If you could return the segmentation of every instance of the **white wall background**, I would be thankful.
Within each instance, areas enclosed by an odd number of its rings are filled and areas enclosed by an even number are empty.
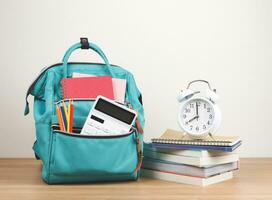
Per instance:
[[[44,66],[60,61],[65,51],[69,46],[78,41],[79,37],[86,36],[93,42],[101,46],[112,63],[122,66],[134,73],[137,83],[143,94],[146,117],[146,127],[145,132],[146,140],[159,135],[167,128],[178,128],[176,116],[178,105],[176,97],[179,90],[185,88],[190,80],[201,78],[209,80],[213,87],[217,88],[221,98],[220,104],[223,115],[223,120],[219,134],[240,135],[243,139],[243,144],[240,151],[243,157],[259,157],[272,156],[272,134],[271,130],[272,118],[272,86],[271,82],[272,46],[272,1],[253,0],[245,1],[231,0],[221,1],[217,0],[211,1],[151,0],[123,1],[119,0],[113,1],[99,0],[93,1],[49,0],[45,1],[37,0],[1,0],[0,5],[0,89],[1,95],[0,102],[1,108],[0,115],[0,157],[34,157],[31,149],[34,138],[34,122],[32,116],[23,117],[25,92],[32,81]],[[74,60],[86,59],[94,61],[100,60],[94,54],[77,53],[73,56]]]

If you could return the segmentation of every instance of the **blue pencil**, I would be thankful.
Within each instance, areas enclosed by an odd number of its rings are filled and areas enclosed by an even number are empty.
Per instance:
[[[64,124],[64,130],[67,131],[66,128],[67,130],[67,120],[64,108],[63,106],[60,106],[60,108],[63,120]]]

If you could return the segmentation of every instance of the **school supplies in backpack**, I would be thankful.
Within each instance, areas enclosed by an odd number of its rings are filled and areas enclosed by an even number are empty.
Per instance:
[[[30,86],[26,95],[26,102],[25,115],[29,114],[29,104],[27,99],[30,94],[34,96],[34,116],[36,131],[36,141],[34,144],[33,149],[37,158],[42,160],[42,177],[44,181],[50,184],[59,183],[79,183],[86,182],[107,181],[136,180],[139,176],[139,170],[142,162],[143,140],[142,130],[144,126],[144,113],[141,94],[136,85],[133,75],[125,69],[115,65],[109,64],[108,60],[102,50],[93,43],[89,43],[87,39],[83,38],[80,43],[74,45],[68,49],[63,58],[63,62],[52,65],[44,69],[36,79]],[[71,78],[74,73],[91,74],[95,76],[110,76],[114,78],[122,79],[126,80],[126,89],[124,106],[131,108],[137,112],[137,119],[132,128],[127,134],[112,136],[98,137],[79,134],[92,107],[95,99],[91,98],[75,98],[63,99],[62,79]],[[104,60],[104,64],[98,63],[68,62],[69,57],[75,49],[92,49]]]

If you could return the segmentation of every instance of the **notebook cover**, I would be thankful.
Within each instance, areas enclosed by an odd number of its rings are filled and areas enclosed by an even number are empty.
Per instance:
[[[113,100],[114,100],[113,87],[112,80],[111,76],[99,76],[97,77],[90,77],[70,78],[63,78],[62,80],[63,96],[64,99],[79,98],[91,98],[95,99],[98,95],[101,95]]]
[[[175,144],[170,144],[156,143],[152,143],[152,147],[157,148],[169,148],[180,149],[197,150],[209,150],[222,151],[231,152],[238,148],[241,144],[241,141],[232,146],[216,146],[198,145],[193,145]]]
[[[126,84],[126,79],[114,78],[112,78],[113,88],[114,97],[115,101],[116,101],[120,103],[124,104],[125,100]],[[96,77],[96,75],[89,74],[85,74],[74,72],[72,76],[75,77]]]
[[[242,140],[238,137],[234,136],[221,136],[215,135],[211,137],[209,136],[206,138],[202,140],[198,140],[194,139],[182,132],[169,129],[167,129],[163,135],[158,138],[153,138],[152,141],[154,143],[165,143],[170,144],[174,143],[176,144],[195,145],[202,145],[221,146],[232,146]]]
[[[112,79],[113,83],[114,97],[116,102],[123,103],[124,105],[125,99],[126,85],[126,81],[127,80],[123,79],[114,78]]]

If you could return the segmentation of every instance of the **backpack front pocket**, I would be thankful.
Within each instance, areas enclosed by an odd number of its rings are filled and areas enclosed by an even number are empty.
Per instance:
[[[64,99],[57,102],[55,102],[55,105],[61,106],[65,105],[67,108],[70,100],[74,101],[73,102],[74,110],[73,116],[74,120],[73,122],[73,126],[77,127],[81,127],[83,126],[88,115],[95,101],[95,99]],[[54,109],[54,112],[52,116],[52,124],[54,124],[58,123],[56,109]],[[130,103],[125,102],[125,104],[120,104],[128,107],[128,104]]]
[[[138,174],[134,172],[138,163],[136,140],[136,132],[131,132],[126,135],[116,136],[97,137],[89,136],[83,136],[76,133],[66,133],[54,130],[52,130],[53,138],[51,147],[50,166],[50,171],[48,179],[48,183],[69,182],[86,182],[124,179],[125,176],[128,179],[136,179]]]

